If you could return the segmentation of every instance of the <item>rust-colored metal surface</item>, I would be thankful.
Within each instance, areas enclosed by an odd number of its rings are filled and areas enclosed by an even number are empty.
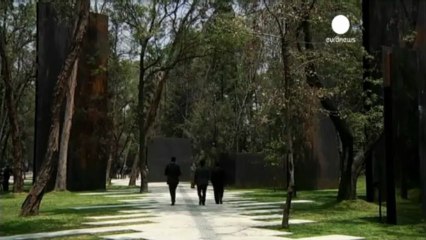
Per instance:
[[[392,53],[390,48],[385,48],[387,47],[383,48],[383,86],[386,87],[390,87],[391,85],[391,75],[392,57]]]
[[[423,215],[426,216],[426,67],[425,69],[426,63],[426,50],[423,50],[418,59],[419,68],[418,77],[418,97],[419,131],[419,149],[420,175],[422,186],[422,195]]]
[[[108,32],[108,18],[104,15],[91,13],[89,17],[89,24],[79,61],[77,80],[77,85],[75,99],[75,111],[73,119],[68,156],[68,173],[67,184],[69,190],[88,190],[105,189],[106,183],[106,169],[108,154],[108,131],[110,131],[110,123],[107,113],[108,113],[107,70],[109,53]]]
[[[418,65],[419,63],[418,73],[417,77],[419,86],[418,91],[418,97],[419,131],[419,150],[420,174],[420,178],[422,185],[422,197],[421,195],[423,210],[423,215],[426,216],[426,67],[425,69],[426,63],[426,49],[421,52],[423,53],[418,56]],[[425,14],[426,17],[426,11]]]
[[[426,194],[426,179],[425,158],[421,156],[425,152],[426,145],[422,140],[422,127],[424,127],[424,118],[422,118],[422,90],[426,81],[424,73],[426,64],[424,61],[426,45],[426,1],[404,0],[376,0],[374,1],[363,1],[363,15],[365,34],[369,38],[365,38],[364,45],[366,49],[375,59],[369,64],[374,70],[370,75],[375,79],[383,78],[383,87],[388,88],[392,83],[391,101],[389,105],[392,111],[391,119],[392,123],[392,148],[394,152],[395,170],[394,174],[397,185],[403,186],[403,188],[420,187],[421,184],[423,194]],[[383,140],[373,151],[373,177],[375,186],[382,189],[383,194],[386,183],[381,168],[385,166],[384,149]],[[383,89],[372,86],[367,86],[367,90],[372,90],[379,95],[383,93]],[[426,200],[422,207],[426,210]],[[404,191],[398,194],[404,195]]]
[[[304,154],[300,156],[296,156],[295,163],[295,177],[296,189],[302,190],[336,188],[338,187],[340,172],[340,161],[338,149],[338,137],[334,125],[328,116],[322,113],[317,113],[315,117],[312,118],[309,129],[305,129],[307,136]]]
[[[331,121],[327,116],[319,114],[312,121],[313,128],[309,137],[309,143],[303,156],[297,154],[295,161],[295,182],[297,190],[325,189],[337,187],[339,182],[339,165],[340,165],[337,141],[337,134]],[[263,155],[251,153],[243,153],[241,154],[221,154],[219,159],[227,174],[229,184],[239,187],[286,187],[287,182],[286,163],[272,165],[266,161]]]

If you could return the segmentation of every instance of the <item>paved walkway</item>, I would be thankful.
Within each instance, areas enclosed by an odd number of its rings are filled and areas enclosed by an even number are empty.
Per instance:
[[[93,216],[87,217],[87,221],[83,223],[87,228],[46,233],[33,234],[5,237],[0,237],[0,240],[13,239],[27,239],[60,237],[74,235],[95,234],[104,239],[135,239],[158,240],[232,240],[241,239],[274,240],[293,239],[290,232],[284,232],[260,228],[264,226],[273,226],[280,225],[280,220],[274,220],[280,218],[280,207],[283,203],[272,202],[268,203],[260,203],[246,198],[242,199],[241,195],[245,191],[237,191],[225,192],[224,205],[215,205],[213,198],[213,192],[210,185],[207,194],[206,206],[199,206],[196,190],[190,188],[188,183],[182,183],[178,186],[175,206],[171,206],[167,185],[163,183],[149,183],[149,193],[141,195],[134,192],[81,193],[85,195],[103,195],[110,197],[117,198],[120,204],[104,206],[78,206],[71,208],[76,211],[89,208],[110,208],[113,215],[105,216]],[[311,238],[298,238],[303,240],[326,239],[353,240],[364,238],[339,235],[329,235]],[[311,224],[314,222],[307,219],[292,219],[289,224]],[[293,204],[310,204],[311,201],[295,200]],[[252,212],[255,216],[249,216]]]

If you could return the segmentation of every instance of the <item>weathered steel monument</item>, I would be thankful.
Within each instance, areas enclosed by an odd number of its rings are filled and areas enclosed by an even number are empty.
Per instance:
[[[148,178],[148,182],[164,182],[166,178],[164,175],[164,170],[167,164],[171,161],[171,157],[176,157],[177,163],[180,166],[182,174],[179,180],[186,181],[190,181],[190,167],[193,161],[192,147],[189,139],[179,138],[159,138],[154,138],[149,141],[147,147],[147,163],[149,171]]]
[[[108,34],[108,18],[103,15],[91,13],[89,17],[89,22],[78,64],[74,112],[69,142],[67,174],[67,184],[69,190],[84,190],[105,189],[108,141],[107,137],[109,122],[107,115],[108,98],[107,89],[107,71],[109,51]],[[53,6],[48,3],[39,3],[37,11],[37,60],[38,66],[36,86],[36,111],[34,159],[34,177],[36,178],[47,148],[47,143],[51,119],[50,115],[53,91],[70,43],[72,28],[66,21],[60,19],[59,15]],[[52,174],[52,178],[49,185],[51,190],[55,181],[56,174]]]
[[[426,120],[425,114],[426,56],[426,1],[417,1],[377,0],[375,1],[363,1],[364,47],[375,59],[371,61],[365,61],[366,78],[383,79],[383,89],[372,86],[366,83],[365,91],[374,92],[382,97],[380,101],[384,102],[384,134],[376,145],[373,151],[366,156],[367,200],[373,201],[378,192],[387,203],[387,222],[392,223],[397,223],[396,212],[395,195],[399,194],[402,198],[408,198],[408,188],[421,188],[424,214],[426,217],[426,134],[425,130]],[[399,187],[400,193],[395,193],[395,186]]]

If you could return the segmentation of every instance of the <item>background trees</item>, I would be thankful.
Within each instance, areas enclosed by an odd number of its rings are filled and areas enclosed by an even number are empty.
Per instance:
[[[13,1],[2,1],[0,4],[0,55],[1,71],[0,75],[1,79],[0,89],[1,95],[0,124],[0,158],[3,163],[8,162],[13,169],[14,181],[14,192],[21,192],[23,189],[23,174],[28,164],[28,159],[31,154],[31,142],[33,131],[31,124],[32,114],[34,110],[34,104],[31,100],[34,89],[35,57],[34,53],[35,29],[35,4],[31,2],[27,4],[18,4]],[[28,139],[25,143],[22,139]]]
[[[220,153],[261,152],[273,164],[286,162],[290,165],[305,157],[305,150],[317,116],[329,116],[339,134],[337,140],[341,147],[341,181],[338,199],[352,199],[356,197],[356,178],[362,172],[364,153],[380,134],[382,110],[376,95],[370,93],[366,99],[363,90],[360,4],[357,0],[332,3],[312,0],[272,1],[262,0],[240,1],[222,0],[208,1],[188,0],[170,1],[164,0],[140,1],[132,0],[110,1],[91,1],[92,10],[109,15],[110,44],[109,73],[109,113],[112,123],[109,139],[109,153],[107,179],[125,168],[131,169],[130,185],[136,184],[136,176],[146,168],[145,149],[148,139],[153,136],[182,137],[191,139],[196,157],[214,161]],[[2,162],[14,160],[17,177],[25,164],[22,156],[30,156],[32,130],[35,58],[34,54],[35,24],[35,5],[32,0],[24,4],[3,1],[1,7],[0,30],[2,71],[0,85],[0,153]],[[327,44],[325,38],[335,36],[330,27],[331,18],[340,13],[345,13],[352,22],[351,31],[344,37],[354,37],[357,42],[349,44]],[[75,0],[59,8],[64,14],[75,18],[77,14],[72,7]],[[141,191],[147,190],[146,176],[142,174]],[[23,182],[16,181],[15,191],[20,191]],[[372,105],[367,112],[363,110],[366,104]]]

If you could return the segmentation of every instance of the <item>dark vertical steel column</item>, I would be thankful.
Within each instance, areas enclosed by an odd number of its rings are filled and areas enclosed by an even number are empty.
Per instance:
[[[38,104],[39,92],[38,94],[37,81],[36,80],[35,96],[35,100],[34,98],[35,103],[34,122],[34,134],[33,161],[33,165],[32,163],[33,169],[32,168],[33,173],[33,177],[32,181],[34,185],[36,179],[36,175],[38,170],[36,158],[37,151],[36,149],[37,139],[36,137],[38,133],[37,132],[37,120]],[[37,24],[36,33],[36,54],[37,52],[36,61],[36,66],[39,66],[38,51],[39,53],[39,31],[40,13],[40,9],[39,11],[40,6],[40,2],[37,2],[36,9],[36,22],[37,20],[36,26]],[[38,67],[36,67],[36,75],[38,78],[38,71],[39,73]]]
[[[420,1],[418,8],[418,15],[416,31],[417,33],[415,44],[415,48],[419,50],[417,65],[418,73],[418,100],[419,122],[419,163],[420,177],[422,189],[421,188],[422,196],[422,208],[423,216],[426,216],[426,69],[423,67],[426,66],[426,1]]]
[[[107,83],[108,77],[107,71],[109,51],[108,38],[108,19],[105,15],[90,13],[88,27],[84,40],[78,63],[77,85],[75,95],[75,109],[70,136],[68,156],[67,177],[67,185],[69,190],[82,191],[105,189],[106,185],[106,171],[108,156],[108,131],[110,131],[110,122],[108,116],[108,87]]]
[[[374,192],[373,173],[373,169],[372,156],[371,151],[368,151],[365,156],[365,172],[366,180],[366,200],[370,202],[374,202]],[[363,32],[363,45],[366,51],[371,55],[370,42],[369,44],[370,36],[370,1],[364,0],[362,2],[362,10]],[[372,90],[368,81],[369,78],[372,77],[370,60],[364,56],[363,61],[363,70],[364,68],[363,76],[364,80],[363,85],[363,89],[365,96],[364,103],[366,103],[366,99],[370,97],[368,90]],[[364,104],[364,111],[366,112],[370,110],[370,105]],[[364,129],[366,137],[368,133],[368,129]]]
[[[36,103],[35,122],[33,177],[34,182],[37,177],[38,170],[44,159],[47,147],[48,138],[51,122],[51,106],[53,97],[53,93],[57,80],[58,75],[64,62],[69,44],[70,34],[70,27],[63,21],[58,21],[59,14],[54,9],[50,3],[41,3],[39,2],[37,6],[37,68],[36,91],[36,95],[35,99]],[[52,189],[57,174],[53,174],[47,188]]]
[[[426,216],[426,71],[424,67],[426,64],[426,50],[423,50],[419,55],[419,62],[418,60],[419,65],[417,66],[419,70],[418,83],[419,89],[418,93],[419,125],[419,148],[420,176],[422,187],[421,192],[422,190],[422,208],[423,216]]]
[[[392,224],[397,224],[396,207],[395,189],[394,158],[393,148],[394,146],[393,142],[392,119],[392,78],[391,74],[392,70],[392,53],[391,49],[387,48],[383,48],[383,57],[384,63],[383,67],[384,77],[384,123],[385,145],[385,164],[386,186],[386,197],[387,219],[387,223]]]

